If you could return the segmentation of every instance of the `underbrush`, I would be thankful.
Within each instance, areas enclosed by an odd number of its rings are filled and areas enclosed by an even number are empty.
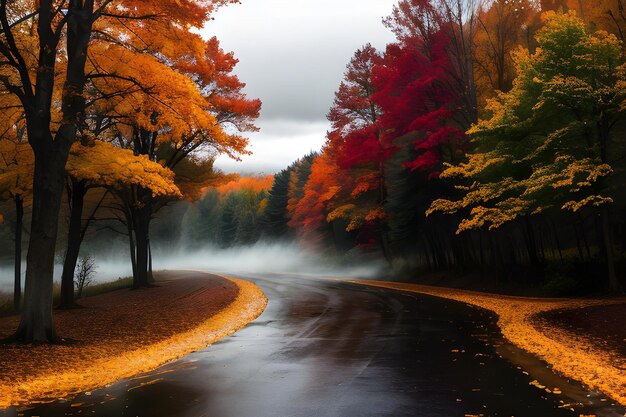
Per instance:
[[[568,260],[564,262],[551,262],[546,265],[543,287],[547,295],[554,296],[575,296],[590,295],[607,292],[606,271],[606,267],[599,261],[590,261]]]

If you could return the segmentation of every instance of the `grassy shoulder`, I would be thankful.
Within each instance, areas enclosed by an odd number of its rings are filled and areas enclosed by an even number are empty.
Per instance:
[[[612,308],[626,304],[626,298],[547,298],[511,296],[458,289],[406,283],[377,281],[351,281],[353,283],[424,294],[462,302],[495,312],[498,316],[498,324],[504,337],[514,344],[547,362],[554,370],[567,377],[580,381],[592,389],[598,389],[621,404],[626,406],[626,364],[626,358],[616,356],[616,352],[597,342],[592,334],[587,335],[575,329],[567,329],[562,324],[539,318],[550,312],[559,311],[580,311],[591,308],[597,309]]]
[[[0,409],[16,405],[64,397],[105,386],[118,380],[153,370],[165,363],[202,348],[236,331],[260,315],[267,304],[267,299],[257,286],[249,282],[198,272],[185,271],[159,274],[157,287],[146,290],[125,290],[109,291],[81,299],[82,308],[66,311],[55,311],[55,322],[60,335],[76,342],[55,346],[42,345],[38,346],[10,345],[0,346],[0,360],[3,364],[0,374]],[[19,316],[0,318],[0,337],[8,336],[17,324]]]

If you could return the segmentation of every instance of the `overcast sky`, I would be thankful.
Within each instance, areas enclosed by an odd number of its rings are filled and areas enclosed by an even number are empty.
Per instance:
[[[286,167],[289,163],[313,150],[319,150],[323,144],[328,125],[325,116],[332,103],[334,92],[342,78],[346,65],[356,50],[368,42],[381,49],[388,43],[393,41],[393,35],[381,23],[382,18],[390,13],[397,0],[242,0],[241,4],[231,5],[221,9],[202,32],[208,36],[216,35],[225,50],[234,52],[239,61],[236,72],[247,85],[245,92],[251,97],[260,98],[264,104],[257,125],[261,128],[261,132],[250,135],[253,154],[239,163],[220,156],[217,167],[229,172],[254,173],[273,173]]]

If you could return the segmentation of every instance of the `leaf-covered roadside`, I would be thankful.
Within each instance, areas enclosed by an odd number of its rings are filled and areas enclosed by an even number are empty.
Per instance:
[[[498,323],[504,337],[514,344],[546,361],[556,371],[567,377],[580,381],[592,389],[598,389],[621,404],[626,406],[626,357],[616,362],[614,354],[593,343],[583,335],[573,337],[572,333],[558,326],[535,326],[535,318],[538,314],[561,309],[578,309],[595,306],[610,306],[616,304],[626,304],[626,298],[600,299],[537,298],[531,297],[507,296],[450,288],[395,282],[371,281],[353,281],[355,283],[430,295],[462,302],[495,312],[499,316]]]
[[[238,280],[231,280],[199,272],[181,272],[160,274],[159,286],[148,290],[121,290],[80,300],[84,308],[66,311],[55,311],[55,322],[68,338],[74,339],[73,343],[57,345],[0,345],[0,360],[3,365],[0,371],[0,409],[11,405],[49,398],[57,398],[100,387],[120,379],[151,370],[166,362],[201,348],[237,330],[258,316],[264,309],[267,301],[262,292],[253,284]],[[10,335],[18,317],[0,318],[0,337]]]

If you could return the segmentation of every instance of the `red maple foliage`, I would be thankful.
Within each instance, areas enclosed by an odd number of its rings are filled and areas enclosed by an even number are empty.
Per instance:
[[[373,97],[374,101],[383,110],[379,123],[385,134],[385,140],[391,142],[402,136],[414,133],[418,137],[412,142],[417,154],[413,160],[406,162],[404,166],[411,169],[428,172],[430,177],[438,176],[443,163],[457,152],[465,137],[463,129],[455,124],[452,118],[453,112],[458,105],[457,98],[448,81],[451,76],[451,64],[447,50],[449,38],[442,30],[431,36],[432,44],[426,48],[416,40],[388,45],[383,62],[375,67],[373,73],[373,81],[377,91]]]

